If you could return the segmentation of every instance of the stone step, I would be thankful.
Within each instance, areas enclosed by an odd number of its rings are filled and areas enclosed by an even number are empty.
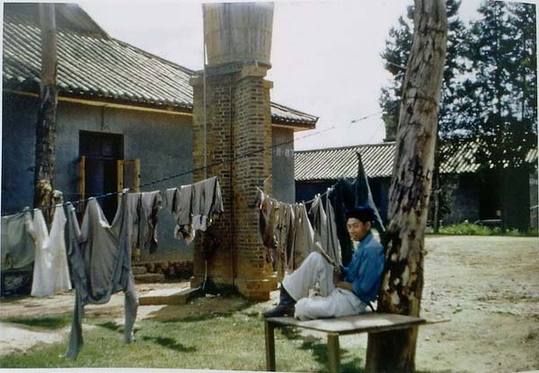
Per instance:
[[[146,266],[141,266],[133,265],[132,267],[132,271],[135,276],[140,275],[148,273],[147,272]]]
[[[144,273],[146,274],[135,275],[135,282],[136,284],[145,283],[160,283],[165,282],[165,275],[161,273]]]
[[[172,289],[160,289],[149,292],[143,296],[139,297],[139,305],[183,305],[187,303],[191,298],[195,296],[199,288],[184,288],[179,290],[177,287]]]

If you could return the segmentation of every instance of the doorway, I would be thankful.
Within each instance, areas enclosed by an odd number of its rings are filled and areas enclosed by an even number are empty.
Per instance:
[[[81,174],[80,193],[83,198],[88,198],[94,196],[99,196],[109,193],[118,191],[119,180],[118,161],[123,159],[123,135],[86,131],[79,131],[79,153],[81,160]],[[118,202],[118,197],[114,195],[102,198],[97,200],[110,224],[116,212]]]

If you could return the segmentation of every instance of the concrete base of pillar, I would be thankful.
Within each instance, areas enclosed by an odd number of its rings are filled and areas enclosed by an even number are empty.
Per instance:
[[[277,288],[277,280],[276,276],[272,276],[264,279],[237,279],[235,282],[239,292],[248,299],[258,301],[266,301],[270,299],[270,292]]]
[[[228,288],[234,284],[239,293],[250,300],[257,301],[266,301],[270,299],[270,292],[277,289],[278,281],[276,276],[271,276],[264,279],[238,279],[234,282],[229,278],[212,277],[211,280],[213,284],[218,287]],[[191,288],[202,287],[204,280],[204,276],[193,276],[190,281]]]

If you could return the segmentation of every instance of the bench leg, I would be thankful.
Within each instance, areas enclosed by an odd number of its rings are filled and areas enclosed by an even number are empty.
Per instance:
[[[265,321],[265,337],[266,359],[266,371],[276,371],[275,350],[274,329],[274,325]]]
[[[340,354],[339,339],[339,335],[334,333],[328,333],[328,345],[327,343],[328,348],[329,366],[329,371],[332,373],[338,373],[340,369]]]

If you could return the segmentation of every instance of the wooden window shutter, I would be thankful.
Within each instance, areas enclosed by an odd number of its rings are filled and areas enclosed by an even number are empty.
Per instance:
[[[140,159],[135,159],[133,160],[121,160],[117,161],[118,175],[118,192],[125,188],[130,188],[130,192],[140,192]]]

